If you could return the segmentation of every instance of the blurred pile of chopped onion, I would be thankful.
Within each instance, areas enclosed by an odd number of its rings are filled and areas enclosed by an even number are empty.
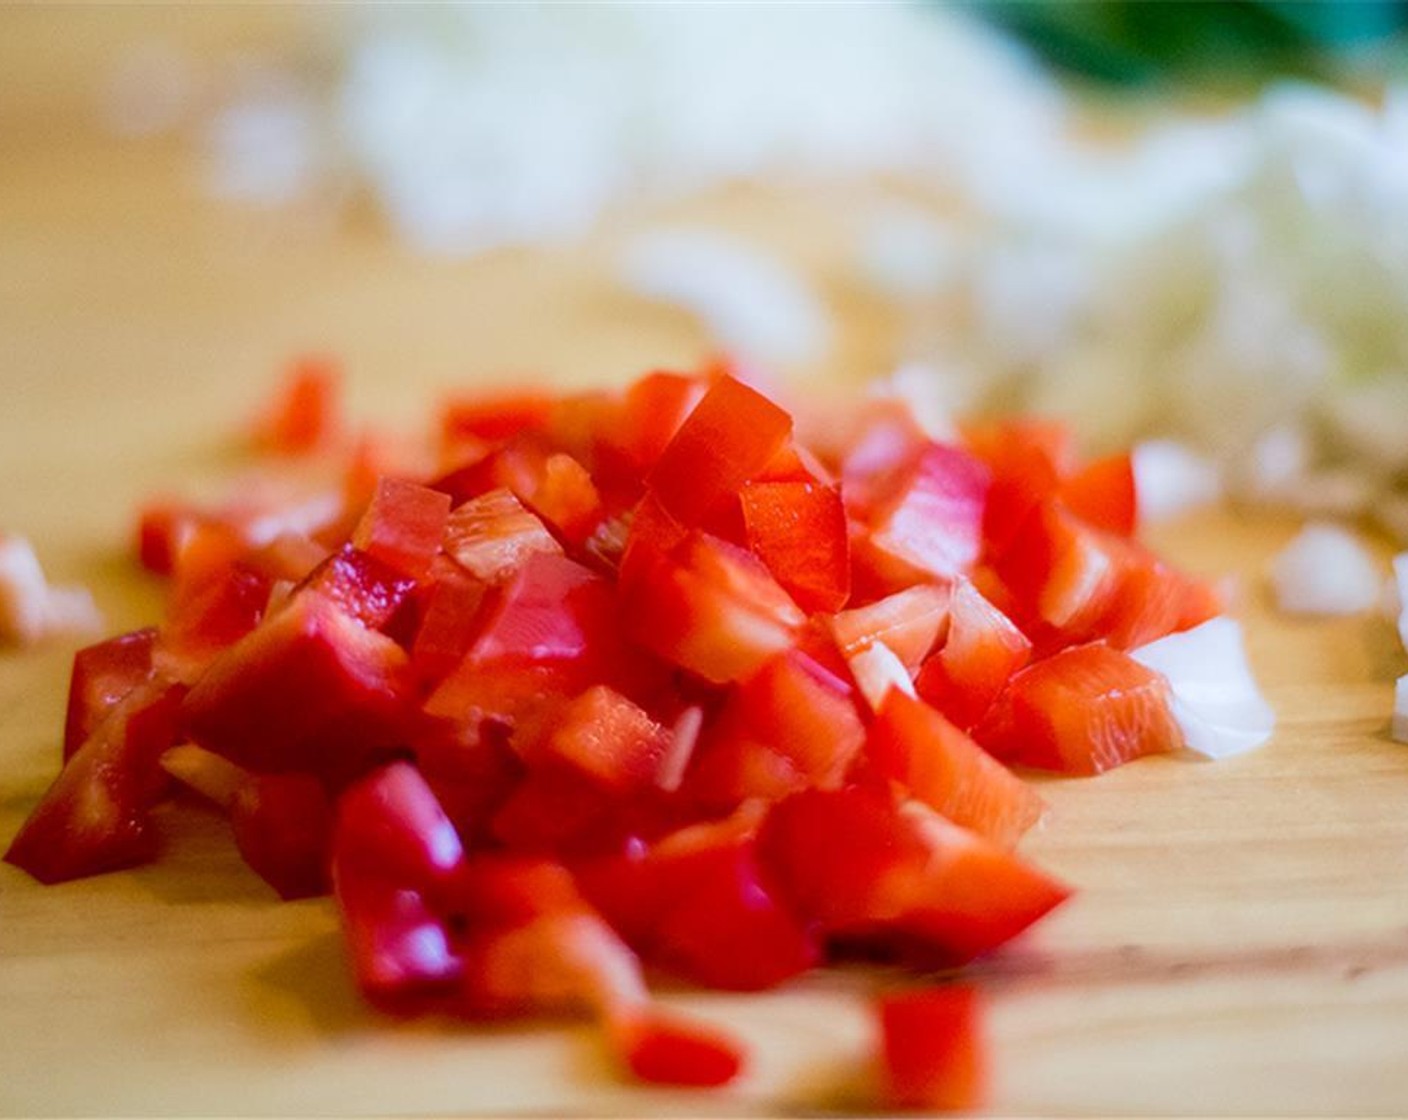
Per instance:
[[[320,9],[310,14],[335,49],[317,66],[247,74],[240,93],[205,119],[208,180],[217,193],[268,203],[368,189],[405,240],[427,252],[465,252],[574,237],[611,211],[695,194],[747,177],[794,182],[900,180],[935,205],[878,189],[869,215],[852,215],[855,273],[902,312],[901,359],[932,368],[938,400],[954,407],[1015,404],[1069,415],[1096,445],[1163,435],[1210,461],[1233,494],[1337,517],[1371,515],[1408,540],[1408,90],[1361,99],[1312,84],[1282,85],[1200,114],[1145,102],[1138,119],[1090,139],[1086,106],[1011,40],[959,8],[937,5],[625,5],[405,5]],[[1230,2],[1216,5],[997,5],[1051,57],[1115,77],[1147,79],[1204,42],[1210,64],[1280,62],[1325,12],[1360,29],[1394,18],[1392,6]],[[832,341],[828,309],[805,280],[759,247],[715,230],[655,230],[621,249],[621,282],[644,295],[689,306],[721,342],[753,359],[803,367],[824,357]],[[168,119],[184,75],[147,57],[111,102],[134,131]],[[1161,460],[1185,489],[1209,490],[1195,460],[1176,448]]]

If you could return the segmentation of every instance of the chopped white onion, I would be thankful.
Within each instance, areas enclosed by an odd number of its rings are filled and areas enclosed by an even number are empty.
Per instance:
[[[670,742],[657,768],[656,783],[661,789],[672,792],[680,788],[697,745],[703,724],[703,709],[696,705],[686,708],[677,718],[671,730]]]
[[[1246,659],[1240,624],[1224,616],[1215,618],[1188,631],[1172,634],[1130,652],[1130,657],[1167,678],[1171,693],[1171,710],[1187,748],[1216,760],[1249,751],[1267,742],[1274,729],[1276,715],[1259,690]]]
[[[1177,441],[1153,438],[1137,444],[1131,454],[1136,489],[1138,514],[1142,523],[1150,524],[1217,503],[1223,495],[1219,470],[1212,461]]]
[[[847,660],[859,689],[872,711],[878,712],[886,696],[893,687],[912,697],[916,695],[913,681],[899,656],[884,641],[876,640],[863,650]]]
[[[1319,522],[1306,525],[1272,561],[1270,575],[1278,606],[1286,612],[1315,615],[1350,615],[1372,610],[1380,599],[1382,583],[1380,574],[1373,558],[1357,536],[1340,526]]]
[[[1399,742],[1408,743],[1408,674],[1396,679],[1394,705],[1391,721],[1390,731],[1392,738]]]
[[[50,587],[29,540],[18,536],[0,536],[0,643],[8,642],[29,646],[51,635],[89,633],[101,630],[104,621],[87,588],[75,586]]]
[[[27,645],[39,641],[45,635],[45,620],[49,591],[42,568],[28,540],[17,536],[0,536],[0,640]]]
[[[96,634],[104,628],[103,616],[87,588],[69,585],[50,588],[44,606],[44,633],[49,634]]]
[[[822,359],[832,347],[832,332],[827,310],[799,273],[744,240],[705,229],[660,230],[634,239],[621,255],[619,273],[623,285],[643,297],[680,306],[701,320],[714,341],[743,357],[765,363],[809,363]]]
[[[1397,619],[1397,627],[1401,642],[1405,650],[1408,651],[1408,551],[1396,555],[1392,562],[1394,577],[1395,602],[1394,609]]]
[[[872,382],[866,391],[872,399],[898,401],[907,407],[919,428],[931,439],[941,442],[955,442],[958,438],[958,431],[953,419],[953,412],[941,371],[926,365],[911,362],[895,370],[890,376]]]

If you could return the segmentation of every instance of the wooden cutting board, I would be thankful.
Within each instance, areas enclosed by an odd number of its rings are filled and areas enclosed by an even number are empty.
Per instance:
[[[29,535],[54,578],[86,582],[117,630],[155,618],[157,589],[134,570],[126,550],[133,506],[155,490],[205,490],[240,469],[236,429],[287,354],[312,346],[346,356],[358,414],[413,422],[441,388],[534,372],[569,385],[694,359],[703,341],[685,319],[626,300],[604,277],[615,234],[555,254],[501,253],[469,263],[411,259],[359,217],[334,231],[315,220],[234,210],[200,200],[180,141],[115,141],[93,126],[86,95],[119,46],[154,29],[216,46],[266,33],[249,14],[0,9],[0,260],[0,528]],[[1282,519],[1215,513],[1153,533],[1154,543],[1197,571],[1240,574],[1251,657],[1281,720],[1274,742],[1258,754],[1217,766],[1173,757],[1147,760],[1096,780],[1044,783],[1052,814],[1027,851],[1080,889],[1076,898],[1033,935],[975,972],[990,993],[996,1113],[1388,1113],[1408,1110],[1408,754],[1385,736],[1393,678],[1408,666],[1383,618],[1304,622],[1275,617],[1264,604],[1261,569],[1294,527]],[[767,996],[677,993],[671,1001],[734,1028],[756,1048],[752,1073],[727,1094],[642,1092],[613,1083],[589,1030],[391,1023],[362,1009],[349,988],[328,903],[279,904],[239,862],[215,817],[189,805],[162,812],[170,855],[152,868],[47,889],[0,865],[0,1114],[745,1114],[867,1108],[868,993],[899,978],[864,970],[822,973]],[[838,313],[842,337],[827,378],[876,373],[892,354],[895,326],[846,277],[847,198],[800,199],[739,191],[675,213],[757,235],[811,273]],[[55,770],[71,642],[0,655],[0,844],[9,839]]]

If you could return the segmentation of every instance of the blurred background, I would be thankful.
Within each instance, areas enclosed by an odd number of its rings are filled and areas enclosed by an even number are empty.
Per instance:
[[[901,369],[933,409],[1031,408],[1071,416],[1092,448],[1155,434],[1173,438],[1237,495],[1330,514],[1369,515],[1408,537],[1408,83],[1405,3],[1226,0],[1220,3],[530,4],[0,7],[0,348],[11,401],[10,465],[57,460],[43,434],[101,400],[110,439],[132,450],[172,436],[171,415],[227,417],[291,354],[313,348],[342,354],[360,407],[396,419],[420,415],[432,390],[469,379],[615,380],[722,349],[795,382],[849,385]],[[195,421],[188,446],[210,434]]]

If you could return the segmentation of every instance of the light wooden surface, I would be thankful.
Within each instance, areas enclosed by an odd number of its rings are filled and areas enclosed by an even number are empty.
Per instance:
[[[363,222],[333,237],[280,217],[229,210],[199,199],[177,141],[112,141],[91,124],[88,91],[120,44],[154,28],[199,44],[259,38],[260,16],[217,10],[0,9],[0,528],[29,534],[53,575],[92,586],[114,629],[152,618],[158,597],[124,554],[132,507],[150,492],[218,478],[236,464],[229,436],[283,356],[308,346],[333,349],[349,358],[357,411],[414,420],[441,386],[536,370],[573,384],[694,357],[701,342],[685,320],[626,300],[600,276],[612,235],[555,256],[510,252],[472,263],[414,261]],[[1393,676],[1408,669],[1386,621],[1290,622],[1265,610],[1258,574],[1291,525],[1219,514],[1157,533],[1158,544],[1197,570],[1241,572],[1252,658],[1282,721],[1274,742],[1259,754],[1220,765],[1152,759],[1097,780],[1046,783],[1054,813],[1028,850],[1081,892],[1033,936],[979,970],[991,993],[997,1113],[1402,1113],[1408,1109],[1408,754],[1385,737]],[[861,971],[826,973],[757,998],[678,993],[677,1003],[729,1024],[757,1048],[753,1073],[722,1096],[644,1092],[612,1083],[586,1029],[467,1029],[445,1024],[391,1024],[362,1009],[349,989],[327,903],[279,904],[239,863],[215,818],[187,807],[163,812],[170,856],[150,869],[46,889],[0,866],[0,1114],[614,1114],[795,1112],[865,1106],[866,992],[887,979]],[[840,312],[844,343],[831,372],[881,369],[894,339],[891,322],[859,298],[844,272],[846,227],[830,205],[745,192],[696,210],[763,237],[812,270]],[[0,656],[0,843],[6,843],[55,770],[70,645]]]

